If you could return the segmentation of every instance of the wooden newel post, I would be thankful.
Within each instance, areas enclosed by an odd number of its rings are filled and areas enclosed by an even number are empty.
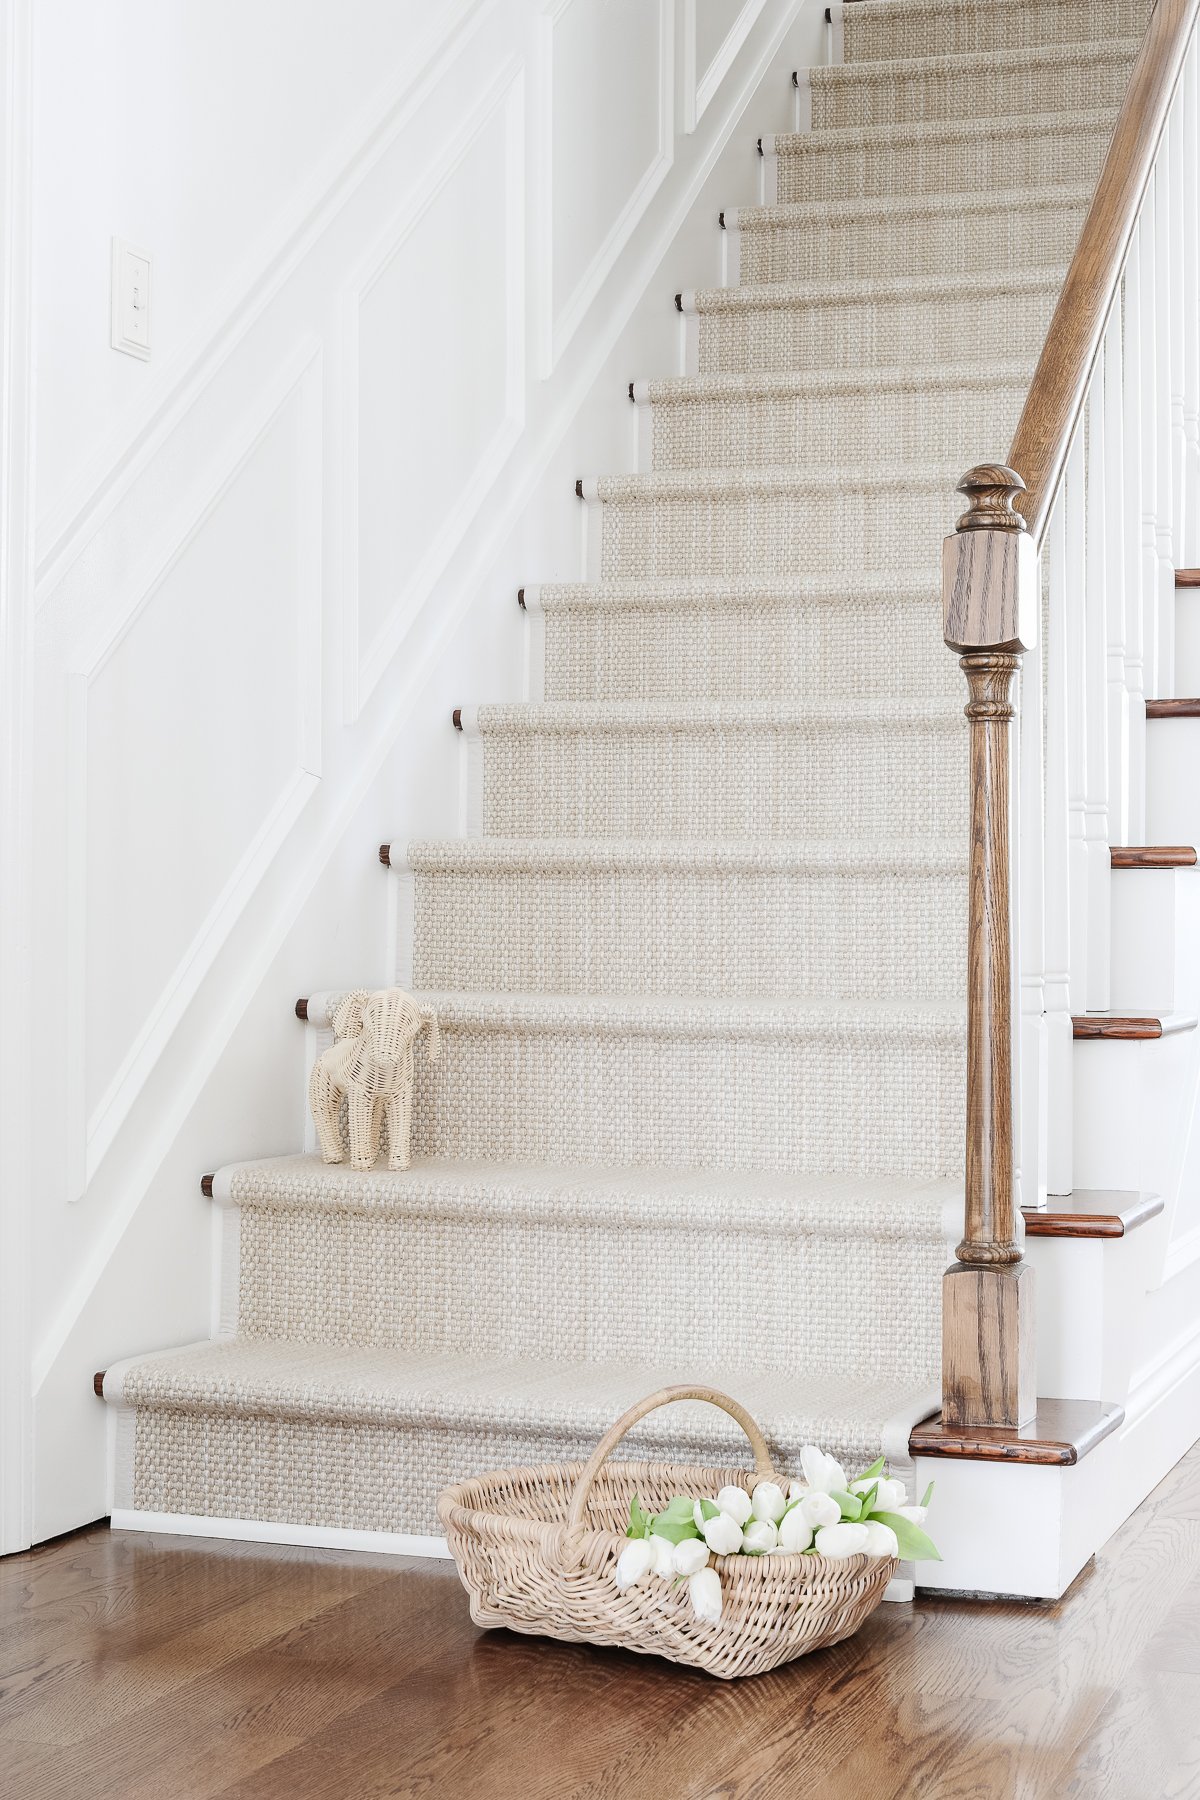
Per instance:
[[[1002,464],[972,468],[958,486],[969,506],[943,548],[944,639],[959,655],[970,692],[965,714],[970,722],[970,852],[968,888],[967,1091],[964,1237],[943,1283],[943,1420],[951,1425],[1019,1427],[1036,1413],[1033,1272],[1023,1261],[1014,1198],[1013,958],[1015,901],[1012,852],[1017,828],[1011,752],[1014,684],[1023,652],[1036,644],[1038,600],[1035,550],[1013,501],[1025,488],[1020,476]]]

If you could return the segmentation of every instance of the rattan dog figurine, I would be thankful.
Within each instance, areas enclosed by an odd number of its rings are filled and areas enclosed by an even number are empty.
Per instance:
[[[414,1043],[423,1027],[429,1026],[428,1061],[435,1062],[440,1054],[440,1034],[434,1010],[398,988],[369,993],[358,989],[340,1001],[333,1018],[335,1041],[314,1063],[309,1085],[309,1099],[325,1163],[341,1163],[345,1153],[339,1126],[340,1104],[345,1097],[351,1162],[354,1170],[369,1171],[379,1154],[382,1126],[386,1121],[390,1170],[408,1169],[411,1159],[411,1114],[414,1083]]]

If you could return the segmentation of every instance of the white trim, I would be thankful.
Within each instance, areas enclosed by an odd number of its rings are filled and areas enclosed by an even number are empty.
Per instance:
[[[332,1549],[430,1559],[453,1560],[446,1539],[440,1536],[317,1527],[289,1523],[152,1512],[114,1507],[110,1520],[112,1530],[157,1533]]]
[[[156,543],[88,644],[77,647],[67,679],[68,726],[67,835],[68,988],[72,1013],[68,1075],[68,1187],[71,1201],[83,1195],[217,955],[321,779],[321,488],[320,339],[310,336],[280,370],[233,440],[223,450],[202,494]],[[303,497],[300,512],[306,540],[299,546],[303,585],[298,612],[299,760],[169,978],[98,1102],[88,1109],[83,1049],[86,1035],[87,825],[87,712],[90,687],[228,492],[294,395],[300,394],[301,422],[296,448]]]
[[[576,0],[554,0],[538,20],[537,132],[539,181],[538,220],[535,245],[538,268],[540,339],[540,371],[544,379],[552,374],[674,161],[674,0],[659,0],[659,95],[658,138],[654,156],[562,306],[557,306],[553,277],[553,34],[556,23]]]
[[[682,58],[683,100],[683,129],[689,135],[696,127],[765,7],[766,0],[745,0],[715,55],[702,75],[696,75],[696,0],[684,0]]]
[[[343,544],[341,611],[344,724],[356,722],[440,576],[520,441],[525,426],[525,67],[515,56],[504,63],[484,93],[465,110],[462,125],[434,159],[428,179],[417,184],[350,275],[339,296],[342,404],[341,509]],[[359,542],[360,316],[364,301],[494,119],[504,113],[505,302],[506,354],[504,414],[474,466],[459,478],[459,496],[390,603],[386,620],[364,652],[361,646]]]
[[[47,546],[38,556],[35,574],[38,603],[48,597],[198,400],[345,205],[371,173],[493,9],[497,0],[449,0],[428,12],[437,22],[407,58],[400,78],[386,94],[369,101],[267,239],[267,248],[235,272],[205,321],[186,346],[160,369],[149,401],[120,421],[51,516],[39,522],[37,542]]]
[[[0,843],[0,986],[9,1023],[0,1046],[0,1555],[26,1548],[32,1540],[33,1440],[30,1309],[32,1172],[31,1119],[32,941],[33,937],[31,720],[33,709],[33,449],[32,160],[32,0],[0,0],[0,369]]]

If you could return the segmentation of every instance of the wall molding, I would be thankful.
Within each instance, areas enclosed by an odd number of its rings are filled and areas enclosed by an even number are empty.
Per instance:
[[[555,25],[578,0],[553,0],[538,20],[537,68],[538,220],[536,237],[539,301],[540,372],[545,379],[552,374],[674,162],[675,131],[674,108],[676,81],[674,47],[675,0],[658,0],[659,107],[657,143],[653,157],[569,295],[559,306],[553,278],[554,118],[553,43]]]
[[[477,101],[464,108],[464,120],[435,159],[433,172],[412,191],[357,265],[339,295],[342,411],[342,554],[341,599],[343,722],[354,723],[375,690],[433,586],[460,543],[521,438],[525,422],[525,67],[520,58],[509,58]],[[462,476],[459,495],[390,604],[387,621],[366,646],[362,646],[359,535],[360,326],[363,303],[498,114],[503,116],[505,141],[506,354],[504,415],[472,468]]]
[[[683,128],[688,133],[694,131],[704,112],[727,75],[731,66],[764,9],[767,0],[745,0],[713,59],[703,72],[697,70],[697,0],[683,0],[682,95]]]
[[[193,493],[128,581],[122,602],[72,657],[68,676],[67,797],[68,990],[72,1012],[68,1089],[69,1198],[82,1197],[208,971],[320,780],[322,688],[321,623],[321,514],[322,510],[321,341],[310,335],[257,398],[210,469],[199,494]],[[303,584],[298,612],[299,760],[161,990],[157,1000],[97,1103],[88,1109],[86,1070],[86,941],[88,906],[86,851],[88,819],[87,740],[90,689],[296,395],[302,408],[296,444],[304,540],[297,549]]]
[[[32,1073],[28,1062],[32,1022],[31,970],[34,918],[32,761],[29,736],[33,717],[33,577],[32,372],[34,333],[32,279],[32,0],[0,0],[0,838],[0,986],[11,1022],[0,1047],[0,1555],[28,1547],[33,1531],[33,1442],[31,1348]]]
[[[176,356],[163,365],[146,400],[123,417],[37,531],[36,593],[39,605],[45,602],[196,403],[326,230],[446,74],[496,5],[498,0],[447,0],[429,13],[434,22],[386,95],[369,100],[278,222],[263,251],[236,270],[202,326]]]

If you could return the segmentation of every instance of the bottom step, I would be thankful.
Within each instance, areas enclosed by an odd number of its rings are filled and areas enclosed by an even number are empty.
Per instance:
[[[798,1473],[801,1446],[814,1441],[847,1463],[866,1467],[882,1450],[903,1474],[910,1430],[940,1404],[936,1390],[914,1391],[911,1378],[846,1381],[794,1372],[623,1364],[597,1365],[498,1361],[492,1358],[398,1356],[395,1352],[275,1341],[226,1340],[200,1344],[114,1365],[104,1374],[103,1397],[118,1407],[114,1511],[267,1522],[352,1532],[437,1535],[436,1497],[443,1487],[494,1467],[585,1458],[612,1421],[634,1401],[668,1384],[699,1379],[737,1395],[760,1422],[782,1471]],[[710,1407],[688,1404],[656,1417],[629,1435],[630,1459],[720,1462],[749,1467],[749,1450],[735,1425]]]

